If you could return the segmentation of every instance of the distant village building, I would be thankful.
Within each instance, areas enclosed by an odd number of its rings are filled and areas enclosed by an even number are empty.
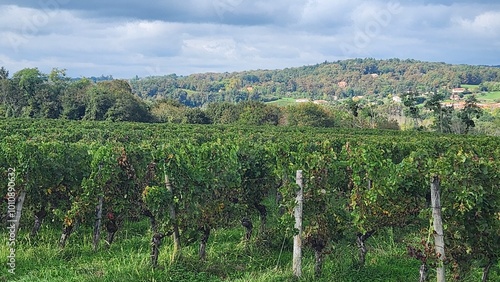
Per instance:
[[[377,78],[379,75],[375,73],[371,74],[370,74],[372,78]]]
[[[401,103],[402,101],[401,97],[397,96],[393,96],[392,99],[393,101],[397,103]]]
[[[461,99],[459,95],[464,93],[466,89],[464,88],[453,88],[452,90],[452,94],[450,95],[450,99],[456,101],[460,100]]]
[[[338,86],[341,88],[346,88],[347,86],[347,82],[343,81],[339,81],[341,82],[338,82]]]

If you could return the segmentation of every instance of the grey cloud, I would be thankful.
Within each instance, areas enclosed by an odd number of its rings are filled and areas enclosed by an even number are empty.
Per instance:
[[[271,2],[243,0],[195,0],[173,1],[148,1],[148,2],[136,0],[118,1],[110,1],[90,0],[86,1],[68,0],[42,0],[36,1],[22,0],[18,1],[12,0],[5,0],[4,5],[8,4],[44,10],[69,10],[77,12],[83,16],[97,18],[101,17],[114,18],[131,18],[149,20],[159,20],[171,22],[198,23],[219,23],[224,24],[247,25],[266,24],[276,22],[283,18],[287,18],[287,9],[292,2],[301,2],[299,1],[277,1]]]
[[[15,0],[4,0],[0,6],[0,35],[4,40],[0,41],[0,65],[4,65],[12,72],[28,66],[48,71],[53,67],[66,68],[71,76],[111,74],[115,77],[158,75],[171,73],[184,74],[208,71],[230,71],[250,69],[274,69],[355,57],[391,58],[396,57],[455,63],[488,64],[499,64],[500,28],[500,3],[496,1],[482,1],[474,3],[467,1],[425,0],[415,1],[403,0],[395,2],[351,0],[277,0],[273,1],[255,0],[197,0],[175,1],[139,1]],[[389,3],[400,5],[396,12],[390,12]],[[12,48],[8,38],[14,38],[17,48]]]

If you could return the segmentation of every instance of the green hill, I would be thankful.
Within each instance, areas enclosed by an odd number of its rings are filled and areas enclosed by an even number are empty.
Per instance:
[[[314,65],[276,70],[253,70],[230,73],[204,73],[185,76],[170,75],[157,77],[137,78],[130,80],[134,93],[143,98],[169,98],[177,100],[188,106],[200,106],[208,102],[224,101],[237,102],[244,100],[257,100],[267,102],[285,98],[308,98],[313,100],[320,99],[329,101],[356,96],[364,96],[385,97],[389,95],[396,95],[410,91],[422,93],[438,91],[451,92],[451,88],[458,87],[464,84],[471,85],[479,85],[486,82],[500,82],[500,69],[496,67],[464,65],[453,65],[440,62],[427,62],[395,59],[379,60],[369,59],[354,59],[332,62],[326,62]]]

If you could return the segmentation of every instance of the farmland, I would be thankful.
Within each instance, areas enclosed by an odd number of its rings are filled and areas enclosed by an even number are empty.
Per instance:
[[[177,125],[24,119],[1,120],[0,134],[2,138],[2,188],[7,195],[7,171],[15,170],[15,188],[17,197],[25,196],[15,248],[15,274],[6,273],[1,279],[12,281],[114,281],[118,280],[159,281],[288,281],[293,278],[291,270],[292,238],[295,233],[291,212],[295,204],[295,171],[302,170],[304,174],[303,281],[385,281],[418,280],[420,265],[425,264],[431,269],[440,262],[432,247],[434,241],[429,227],[430,207],[427,201],[431,177],[440,176],[447,259],[444,263],[448,277],[475,282],[485,273],[494,282],[498,277],[498,233],[500,229],[498,184],[500,152],[498,137],[462,136],[412,132],[281,127]],[[0,255],[7,257],[10,251],[7,246],[8,229],[0,232],[2,245]],[[422,251],[426,259],[407,252],[409,248]],[[356,238],[367,246],[362,256]]]

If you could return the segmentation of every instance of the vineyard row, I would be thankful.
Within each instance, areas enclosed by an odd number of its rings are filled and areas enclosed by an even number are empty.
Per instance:
[[[444,135],[395,133],[380,131],[364,131],[341,132],[330,130],[179,126],[95,123],[87,124],[53,122],[52,126],[42,126],[35,121],[31,125],[15,120],[0,126],[3,141],[0,147],[1,189],[6,199],[1,209],[7,211],[10,173],[15,169],[16,227],[32,224],[30,235],[35,239],[45,219],[61,222],[62,230],[59,246],[64,247],[76,225],[93,226],[94,250],[98,249],[102,228],[107,232],[106,242],[110,245],[124,221],[148,217],[151,223],[152,244],[151,253],[153,266],[157,264],[161,241],[166,236],[173,236],[174,247],[173,260],[181,254],[181,246],[196,239],[200,244],[199,257],[206,260],[206,245],[212,230],[241,224],[246,231],[243,239],[249,241],[254,232],[252,220],[254,213],[260,220],[258,236],[276,236],[276,240],[284,235],[270,232],[267,223],[272,198],[282,217],[283,231],[294,229],[291,215],[298,187],[295,183],[295,170],[303,170],[304,179],[303,240],[316,254],[316,273],[320,275],[323,256],[329,248],[348,234],[356,234],[362,264],[366,253],[365,241],[376,231],[386,227],[400,227],[413,225],[430,235],[429,220],[432,212],[430,186],[431,180],[438,181],[441,189],[442,215],[445,226],[446,262],[458,278],[468,272],[472,265],[484,267],[486,276],[490,266],[497,263],[500,255],[500,152],[498,137],[459,137]],[[409,247],[410,253],[426,266],[442,260],[434,250],[432,238]],[[12,219],[10,214],[4,214],[5,219]]]

